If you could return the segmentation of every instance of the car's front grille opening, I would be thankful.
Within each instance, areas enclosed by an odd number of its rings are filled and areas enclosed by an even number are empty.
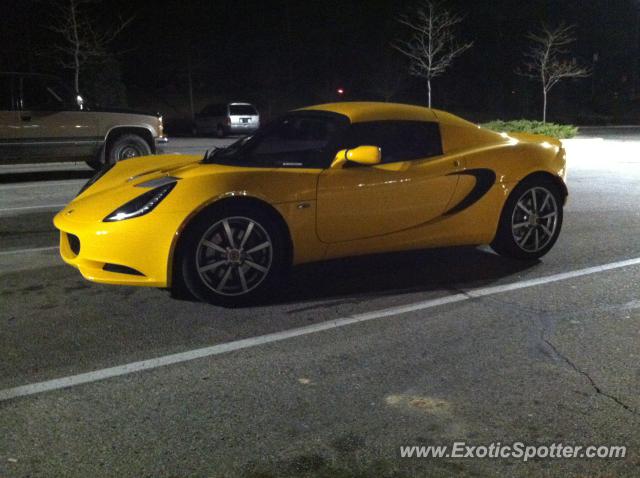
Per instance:
[[[144,276],[141,272],[129,267],[121,265],[109,263],[105,263],[103,267],[103,271],[118,273],[131,275]]]
[[[67,233],[67,239],[71,250],[76,256],[79,254],[80,250],[80,242],[79,238],[75,235]]]

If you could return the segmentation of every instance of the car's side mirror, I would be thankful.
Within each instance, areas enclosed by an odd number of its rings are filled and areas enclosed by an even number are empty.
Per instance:
[[[350,162],[362,165],[371,166],[376,165],[381,163],[382,156],[381,149],[377,146],[363,145],[355,148],[342,150],[337,153],[331,166],[331,168],[341,168],[345,163]]]

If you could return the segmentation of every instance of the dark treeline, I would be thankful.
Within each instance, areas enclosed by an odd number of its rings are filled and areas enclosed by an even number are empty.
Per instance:
[[[106,0],[86,5],[88,13],[99,25],[107,25],[134,15],[134,19],[110,46],[108,60],[85,69],[81,83],[83,94],[91,99],[160,111],[170,118],[190,117],[190,89],[196,111],[206,102],[221,100],[245,100],[255,102],[267,117],[292,107],[338,99],[337,88],[345,88],[344,100],[368,99],[426,104],[426,85],[422,79],[408,76],[408,61],[390,45],[406,33],[396,20],[412,3],[394,0],[330,1],[249,1],[173,0],[148,2],[125,0]],[[539,28],[543,22],[552,26],[563,22],[577,25],[572,53],[594,72],[589,78],[566,81],[551,93],[549,119],[580,122],[631,121],[640,117],[640,46],[640,1],[632,0],[448,0],[442,4],[465,17],[458,34],[461,41],[474,41],[473,48],[460,57],[445,75],[434,81],[434,105],[480,120],[498,117],[539,117],[540,109],[539,87],[531,80],[514,74],[528,45],[526,34]],[[2,1],[0,71],[46,71],[69,79],[72,72],[62,69],[48,46],[56,42],[56,33],[47,28],[53,20],[54,1],[36,0]]]

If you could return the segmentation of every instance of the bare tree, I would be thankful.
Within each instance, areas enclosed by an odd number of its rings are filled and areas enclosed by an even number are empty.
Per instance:
[[[430,108],[432,94],[431,81],[445,72],[455,58],[471,47],[474,43],[456,43],[455,28],[464,19],[448,11],[430,0],[422,0],[414,10],[399,17],[398,21],[410,29],[411,33],[410,39],[406,41],[399,41],[393,46],[410,59],[409,74],[427,79],[428,105]]]
[[[95,3],[95,0],[62,0],[57,5],[57,12],[56,17],[50,29],[61,35],[61,41],[53,45],[53,49],[58,55],[60,64],[63,68],[72,69],[74,73],[74,89],[77,94],[80,90],[80,73],[83,66],[90,62],[100,62],[109,56],[108,47],[115,39],[129,24],[133,20],[133,16],[125,20],[121,19],[113,26],[107,29],[100,29],[96,27],[85,8],[88,3]]]
[[[548,97],[550,90],[559,82],[564,79],[585,77],[590,75],[589,69],[579,65],[575,58],[562,58],[569,53],[568,46],[576,41],[573,34],[574,26],[561,25],[554,29],[543,26],[541,33],[531,33],[527,36],[534,43],[529,51],[524,54],[529,60],[525,62],[524,69],[515,70],[518,74],[539,80],[542,86],[543,98],[543,122],[546,122]]]

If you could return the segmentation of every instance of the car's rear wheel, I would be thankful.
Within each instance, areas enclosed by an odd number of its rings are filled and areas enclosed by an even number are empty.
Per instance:
[[[270,214],[252,207],[239,205],[217,208],[196,219],[186,232],[180,247],[178,259],[182,282],[189,292],[199,299],[210,303],[228,306],[235,306],[249,304],[262,299],[279,284],[286,269],[287,245],[283,232]]]
[[[134,157],[151,155],[152,153],[151,148],[145,139],[135,134],[126,134],[118,137],[110,143],[107,151],[106,160],[107,164],[113,164],[119,161],[129,159]]]
[[[224,127],[222,125],[218,125],[216,129],[216,134],[218,138],[224,138],[226,134],[225,131]]]
[[[563,218],[563,197],[557,185],[551,180],[544,178],[534,177],[523,182],[514,189],[507,200],[504,207],[496,236],[491,246],[499,254],[523,260],[533,260],[543,256],[551,249],[557,240],[561,229]]]

